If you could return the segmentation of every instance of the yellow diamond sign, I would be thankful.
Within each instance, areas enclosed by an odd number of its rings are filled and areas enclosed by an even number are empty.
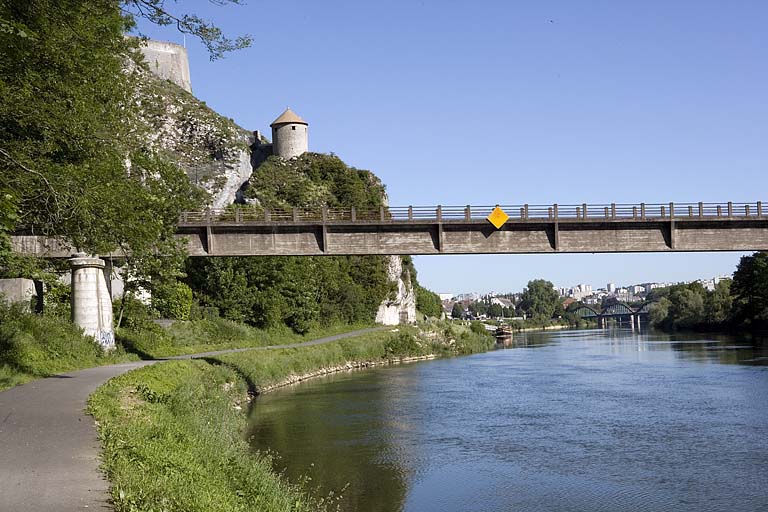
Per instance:
[[[500,229],[505,222],[510,218],[499,206],[496,206],[487,218],[488,221],[498,229]]]

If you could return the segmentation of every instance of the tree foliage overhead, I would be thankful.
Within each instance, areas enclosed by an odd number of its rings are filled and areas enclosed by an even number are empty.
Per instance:
[[[0,19],[14,30],[0,30],[0,159],[0,189],[10,193],[15,207],[16,224],[38,234],[59,235],[78,249],[97,254],[122,249],[147,256],[157,251],[157,242],[169,239],[180,211],[197,206],[200,197],[179,168],[148,149],[145,144],[147,133],[135,95],[138,68],[127,64],[136,58],[136,41],[123,37],[132,22],[122,14],[118,4],[111,0],[0,0]]]
[[[122,9],[130,17],[137,16],[145,18],[151,22],[161,26],[174,26],[180,32],[194,36],[200,39],[207,49],[211,60],[215,60],[223,57],[225,53],[249,47],[254,39],[249,35],[238,36],[234,39],[227,38],[219,27],[193,13],[177,12],[173,7],[177,2],[170,2],[166,0],[123,0]],[[237,5],[243,5],[243,0],[208,0],[212,4],[222,6],[230,4]]]

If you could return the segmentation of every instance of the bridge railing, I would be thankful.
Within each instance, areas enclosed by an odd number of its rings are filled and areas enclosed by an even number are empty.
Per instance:
[[[180,219],[180,224],[253,223],[328,222],[459,222],[482,221],[498,206],[514,221],[543,220],[553,221],[624,220],[719,219],[740,218],[767,218],[762,201],[747,203],[693,203],[585,204],[519,205],[413,206],[401,207],[383,206],[377,209],[335,208],[265,208],[248,206],[183,213]]]

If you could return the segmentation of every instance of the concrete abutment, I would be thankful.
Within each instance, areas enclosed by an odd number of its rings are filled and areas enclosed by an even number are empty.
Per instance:
[[[115,348],[115,340],[113,326],[113,318],[111,297],[104,275],[105,261],[99,258],[87,255],[83,253],[76,253],[69,260],[71,268],[71,301],[72,321],[84,330],[86,335],[94,337],[104,350],[108,351]]]

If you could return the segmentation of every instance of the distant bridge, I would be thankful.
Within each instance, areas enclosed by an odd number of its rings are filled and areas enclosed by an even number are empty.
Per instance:
[[[176,237],[186,240],[189,256],[338,255],[549,253],[740,251],[768,250],[768,215],[761,202],[745,203],[705,203],[561,205],[501,205],[509,219],[498,229],[486,219],[495,206],[383,207],[374,211],[351,208],[287,209],[271,209],[244,207],[183,213],[179,221]],[[70,257],[72,249],[55,238],[22,231],[11,237],[15,252],[46,257]]]
[[[598,309],[589,305],[583,304],[569,312],[580,318],[597,321],[599,327],[605,327],[606,319],[613,318],[620,322],[626,321],[631,324],[634,329],[635,324],[639,327],[641,320],[648,320],[650,311],[650,303],[646,303],[638,308],[633,308],[629,305],[623,302],[616,302],[602,309]]]

